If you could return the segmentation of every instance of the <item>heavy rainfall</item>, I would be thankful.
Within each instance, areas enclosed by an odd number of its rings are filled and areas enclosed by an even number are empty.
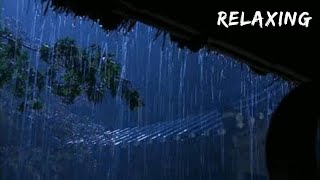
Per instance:
[[[248,67],[222,53],[203,50],[196,53],[177,47],[165,33],[143,24],[138,24],[128,32],[122,29],[112,32],[105,32],[100,25],[91,21],[84,17],[75,17],[70,14],[57,13],[39,1],[21,0],[2,0],[0,23],[0,145],[0,179],[21,180],[66,179],[70,180],[91,179],[117,180],[121,179],[134,180],[147,180],[228,179],[266,180],[267,176],[264,153],[264,140],[271,114],[285,94],[295,85],[274,75],[259,76]]]

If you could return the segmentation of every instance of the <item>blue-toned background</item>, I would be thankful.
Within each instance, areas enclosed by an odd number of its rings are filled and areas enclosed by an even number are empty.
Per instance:
[[[24,113],[25,117],[16,115],[14,107],[8,106],[8,99],[13,98],[1,89],[1,135],[6,143],[0,146],[0,174],[3,179],[21,180],[44,179],[105,179],[150,180],[163,179],[200,180],[215,179],[263,180],[267,178],[264,163],[264,137],[272,111],[281,99],[290,89],[289,83],[272,76],[259,76],[251,72],[248,67],[225,55],[203,50],[198,53],[194,53],[171,44],[170,39],[162,34],[156,39],[157,30],[142,24],[136,25],[131,32],[104,32],[99,25],[82,18],[53,13],[50,9],[45,15],[40,1],[22,0],[1,0],[2,12],[1,16],[2,26],[6,26],[12,30],[14,36],[24,36],[24,42],[34,45],[52,44],[60,38],[73,37],[79,45],[85,47],[93,43],[101,46],[107,52],[115,54],[116,59],[122,66],[122,77],[131,81],[132,85],[137,88],[146,106],[132,112],[120,98],[112,98],[108,93],[102,103],[95,105],[81,99],[71,106],[64,105],[54,96],[47,99],[43,113]],[[19,122],[21,117],[25,121],[18,132],[11,129],[13,122]],[[39,60],[36,52],[30,51],[32,62],[37,63]],[[19,138],[23,141],[14,141]]]

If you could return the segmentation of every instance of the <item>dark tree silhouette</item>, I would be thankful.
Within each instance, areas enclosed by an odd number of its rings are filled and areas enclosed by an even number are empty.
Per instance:
[[[114,97],[118,95],[126,102],[131,110],[133,110],[143,105],[143,103],[137,90],[132,86],[131,82],[120,77],[121,69],[121,65],[115,62],[115,57],[111,54],[103,53],[101,47],[96,45],[92,45],[86,48],[80,48],[76,43],[74,39],[68,38],[60,39],[51,47],[48,45],[42,45],[40,49],[31,49],[38,51],[40,55],[41,62],[45,68],[35,68],[33,61],[29,59],[28,48],[21,39],[12,38],[12,33],[3,27],[0,31],[1,42],[0,40],[0,88],[11,90],[13,94],[19,101],[18,110],[23,111],[27,108],[35,110],[41,110],[44,106],[43,92],[46,88],[52,93],[61,99],[65,104],[73,104],[78,97],[85,95],[88,101],[96,104],[102,102],[107,92],[108,92]]]

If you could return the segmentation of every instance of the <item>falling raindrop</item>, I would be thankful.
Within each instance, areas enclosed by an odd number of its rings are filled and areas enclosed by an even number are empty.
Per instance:
[[[21,36],[21,43],[29,58],[25,65],[26,75],[25,88],[32,93],[21,100],[24,112],[20,113],[16,109],[19,99],[9,90],[17,84],[19,72],[14,75],[6,88],[0,88],[0,108],[10,109],[8,126],[0,131],[9,130],[8,137],[12,146],[0,146],[0,162],[7,162],[0,166],[0,173],[5,172],[4,177],[15,177],[12,179],[49,179],[47,177],[75,179],[182,179],[236,179],[240,176],[245,176],[241,170],[246,171],[252,180],[259,173],[265,173],[262,167],[264,160],[260,148],[262,144],[258,137],[263,136],[272,113],[283,96],[291,90],[290,84],[269,76],[258,76],[251,73],[248,67],[223,54],[201,50],[197,53],[179,48],[176,43],[172,43],[169,36],[153,39],[158,30],[139,23],[129,32],[122,31],[105,32],[100,22],[94,23],[84,17],[76,17],[54,12],[49,8],[45,16],[42,12],[43,8],[34,1],[14,0],[4,0],[1,15],[1,28],[5,24],[10,30],[9,36],[1,36],[0,55],[7,40],[16,40]],[[122,100],[129,95],[123,92],[123,86],[116,86],[116,98],[112,96],[109,90],[102,93],[103,100],[96,104],[88,101],[86,97],[89,90],[88,78],[73,104],[65,104],[59,97],[52,76],[65,77],[66,71],[57,62],[59,53],[63,53],[72,47],[77,47],[76,55],[84,55],[82,50],[95,44],[101,48],[101,53],[87,55],[88,59],[98,58],[96,67],[94,63],[81,63],[81,72],[78,77],[87,77],[93,70],[87,69],[88,64],[94,66],[97,73],[92,78],[95,90],[101,90],[99,83],[105,64],[110,58],[121,65],[117,81],[130,81],[130,88],[136,87],[137,92],[128,92],[133,94],[138,93],[145,105],[131,111],[128,105],[135,102]],[[50,52],[46,63],[41,58],[41,48],[53,48],[61,38],[69,38],[75,41],[76,45],[66,46],[59,52]],[[44,109],[38,112],[27,104],[41,97],[43,104],[38,103],[39,108],[42,104]],[[40,78],[42,74],[44,79],[43,91],[38,94],[35,90],[41,83]],[[47,64],[55,64],[59,72],[53,72]],[[70,88],[83,80],[75,78],[70,85]],[[66,94],[72,89],[66,88],[59,93]],[[19,52],[15,51],[13,61],[19,57]],[[93,93],[93,99],[100,95],[98,91]],[[231,116],[225,117],[225,111],[230,111]],[[0,68],[4,62],[0,56]],[[14,49],[19,49],[17,42]]]

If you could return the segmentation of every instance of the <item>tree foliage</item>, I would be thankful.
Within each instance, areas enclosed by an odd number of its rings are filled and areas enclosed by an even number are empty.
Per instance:
[[[121,78],[121,65],[115,62],[115,57],[111,54],[103,53],[102,48],[96,45],[92,45],[86,48],[82,48],[77,45],[74,39],[68,38],[64,38],[56,41],[53,46],[43,45],[38,49],[40,62],[44,66],[37,68],[34,64],[34,60],[30,60],[29,56],[29,52],[23,43],[21,39],[12,38],[12,34],[6,29],[0,29],[0,89],[7,88],[11,90],[14,97],[20,100],[18,110],[23,111],[27,108],[35,110],[41,110],[44,106],[44,100],[43,95],[45,89],[61,99],[63,103],[70,104],[75,103],[76,99],[81,96],[85,96],[88,101],[96,104],[102,102],[107,92],[113,97],[120,96],[128,105],[131,110],[133,110],[144,105],[137,90],[133,88],[130,81]]]

